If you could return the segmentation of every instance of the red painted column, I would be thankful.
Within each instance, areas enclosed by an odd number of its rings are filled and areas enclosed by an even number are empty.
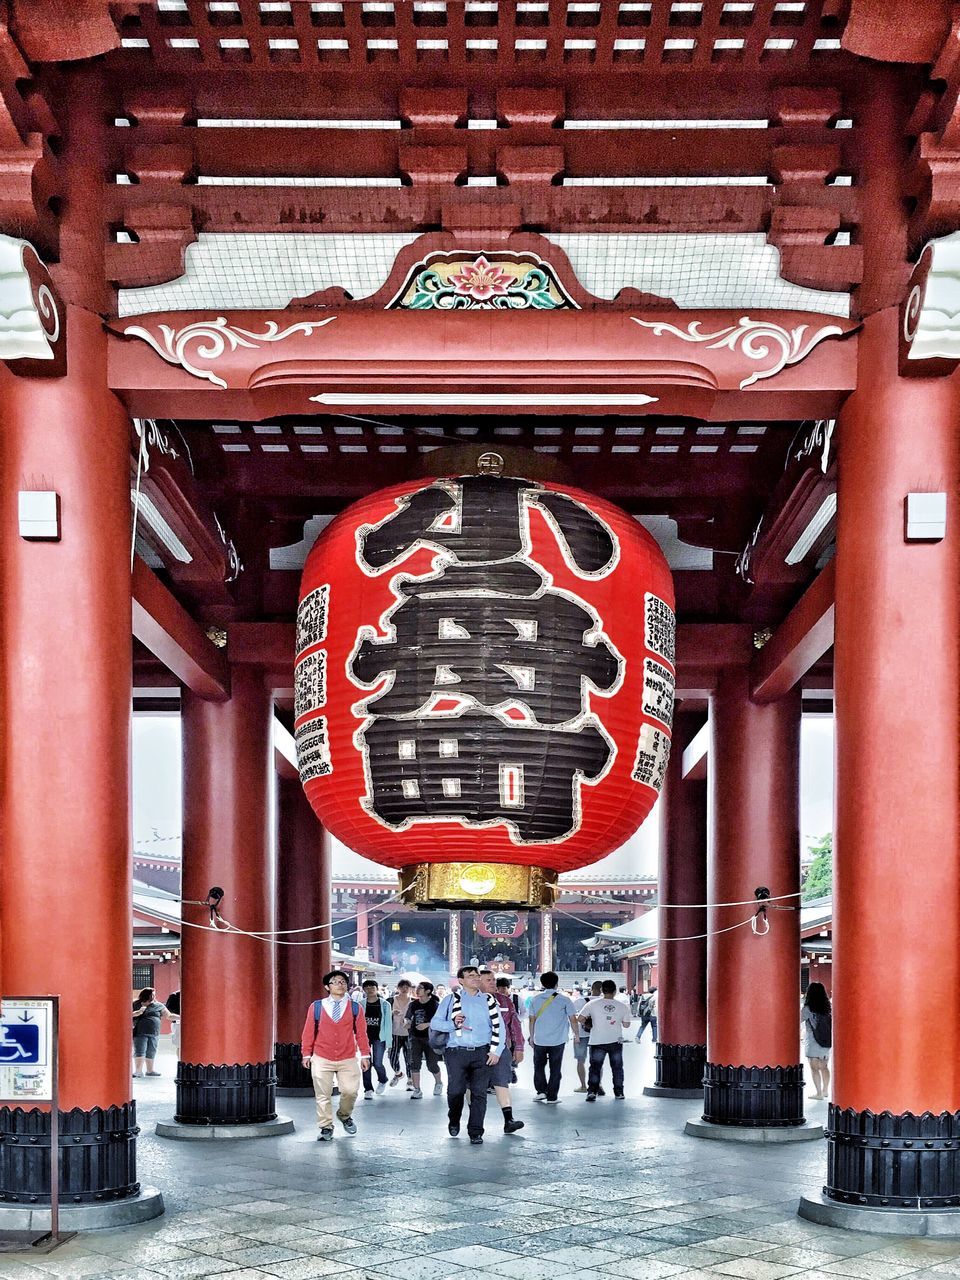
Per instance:
[[[892,309],[866,319],[859,341],[858,391],[847,401],[839,425],[839,506],[835,662],[837,775],[834,894],[834,1063],[827,1193],[840,1201],[915,1209],[960,1205],[953,1153],[960,1139],[960,1056],[956,1016],[960,1003],[960,732],[960,658],[956,628],[960,610],[960,385],[957,378],[904,379],[897,376],[898,316]],[[939,491],[947,493],[946,537],[941,541],[906,542],[903,503],[908,492]],[[922,1159],[894,1157],[878,1132],[878,1113],[891,1112],[882,1137],[916,1137],[921,1114],[945,1115],[921,1131],[932,1142]],[[853,1126],[872,1157],[866,1160],[841,1139]],[[896,955],[897,990],[891,998],[890,955]]]
[[[130,806],[131,644],[129,453],[129,418],[106,387],[106,343],[100,318],[77,307],[67,308],[69,371],[62,379],[4,376],[0,403],[0,577],[3,591],[0,654],[3,675],[0,771],[3,817],[0,898],[4,995],[56,993],[61,997],[61,1107],[67,1109],[118,1108],[96,1122],[100,1132],[130,1129],[135,1123],[131,1078]],[[61,540],[29,543],[18,535],[18,490],[55,490],[60,496]],[[131,1186],[134,1143],[129,1137]]]
[[[257,667],[237,665],[231,668],[231,698],[223,702],[205,701],[184,689],[182,707],[183,739],[183,879],[182,998],[183,1020],[176,1117],[182,1123],[253,1123],[275,1119],[274,1018],[275,978],[273,943],[224,931],[203,930],[189,925],[210,924],[206,909],[186,904],[205,899],[211,886],[223,888],[222,915],[231,923],[248,932],[274,930],[274,866],[271,798],[274,776],[271,696]]]
[[[356,950],[367,949],[369,945],[369,905],[365,894],[359,894],[357,900],[357,914],[355,923],[356,927]]]
[[[710,839],[707,901],[713,904],[755,901],[755,889],[764,886],[785,910],[769,909],[769,933],[759,937],[746,922],[753,913],[752,906],[712,906],[708,912],[708,997],[704,1119],[717,1123],[755,1127],[779,1127],[803,1124],[803,1086],[799,1044],[800,944],[798,897],[799,883],[799,763],[800,689],[771,704],[751,703],[747,667],[721,670],[711,706],[711,738],[709,764]]]
[[[707,898],[707,783],[703,780],[683,780],[682,753],[702,725],[702,714],[679,711],[674,716],[673,742],[664,789],[659,802],[660,842],[659,898],[666,904],[699,904],[681,910],[662,905],[659,910],[658,978],[658,1033],[656,1082],[653,1092],[679,1091],[700,1095],[706,1055],[706,1031],[707,915],[705,905]]]
[[[329,842],[305,795],[299,779],[278,778],[277,883],[277,931],[305,929],[321,923],[329,927],[306,933],[280,933],[276,949],[276,1055],[278,1084],[281,1088],[312,1089],[309,1074],[302,1068],[300,1038],[305,1012],[311,1002],[325,994],[321,978],[331,967]]]

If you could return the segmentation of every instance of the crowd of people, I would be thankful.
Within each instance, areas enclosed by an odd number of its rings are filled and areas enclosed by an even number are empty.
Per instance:
[[[623,1039],[638,1005],[611,979],[561,991],[557,973],[543,972],[536,988],[515,992],[510,979],[478,964],[461,966],[451,992],[424,979],[416,985],[402,978],[388,997],[372,978],[352,990],[347,973],[334,969],[323,978],[327,993],[308,1008],[301,1037],[302,1063],[311,1073],[316,1100],[320,1142],[334,1137],[334,1100],[337,1096],[336,1118],[349,1136],[358,1132],[353,1110],[360,1095],[368,1102],[404,1081],[412,1101],[423,1099],[422,1076],[424,1062],[433,1079],[433,1096],[442,1095],[445,1070],[448,1135],[458,1138],[467,1107],[466,1129],[471,1145],[482,1145],[489,1093],[501,1109],[504,1134],[514,1134],[525,1126],[514,1114],[511,1090],[528,1045],[532,1054],[536,1101],[546,1106],[559,1105],[565,1045],[572,1039],[580,1092],[590,1104],[607,1095],[602,1082],[606,1062],[614,1100],[624,1099]]]

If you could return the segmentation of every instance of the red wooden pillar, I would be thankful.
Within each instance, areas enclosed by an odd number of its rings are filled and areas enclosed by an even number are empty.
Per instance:
[[[369,910],[371,904],[367,902],[366,894],[360,894],[357,901],[356,932],[356,950],[369,949]]]
[[[271,941],[190,926],[210,923],[207,911],[188,903],[204,900],[212,886],[223,888],[222,915],[227,921],[248,932],[274,930],[274,886],[271,792],[274,776],[271,697],[257,667],[235,665],[231,670],[231,697],[225,702],[205,701],[185,689],[183,696],[183,835],[182,1040],[177,1082],[176,1121],[182,1124],[236,1125],[265,1124],[275,1121],[274,1012],[275,986],[274,948]]]
[[[960,650],[956,641],[960,604],[960,432],[960,388],[957,377],[918,379],[897,377],[898,317],[892,309],[867,319],[860,337],[858,391],[847,401],[839,425],[840,468],[835,660],[837,778],[834,893],[834,1063],[826,1196],[835,1203],[900,1210],[910,1214],[960,1206],[960,1048],[956,1013],[960,1005],[960,734]],[[906,542],[904,504],[907,493],[933,490],[947,493],[946,536],[940,541]],[[898,990],[890,992],[890,952],[897,954]]]
[[[131,655],[129,420],[106,386],[106,337],[99,317],[72,305],[59,320],[67,325],[69,371],[63,378],[4,377],[0,397],[0,663],[3,679],[0,766],[3,824],[0,870],[3,995],[58,994],[61,998],[60,1098],[63,1111],[79,1110],[61,1122],[61,1188],[89,1200],[136,1195],[135,1118],[131,1079],[130,803]],[[35,1196],[49,1201],[49,1163],[17,1158],[12,1136],[37,1123],[38,1110],[0,1109],[0,1192],[7,1201]],[[60,540],[27,542],[18,532],[18,491],[34,489],[57,492],[60,500]],[[101,1141],[117,1159],[100,1159],[95,1145]]]
[[[683,780],[683,751],[700,728],[703,716],[678,710],[674,719],[673,743],[664,789],[659,802],[661,821],[659,895],[665,904],[698,904],[682,909],[659,907],[658,978],[658,1043],[656,1049],[656,1084],[645,1092],[663,1096],[700,1096],[706,1058],[706,974],[707,970],[706,921],[706,879],[707,813],[705,780]]]
[[[800,961],[799,898],[799,856],[799,760],[800,688],[776,702],[760,706],[750,701],[747,668],[721,670],[711,706],[709,793],[711,820],[707,901],[712,904],[747,903],[739,906],[711,906],[708,912],[708,976],[707,1057],[704,1079],[704,1121],[759,1129],[803,1125],[803,1082],[799,1043]],[[780,908],[768,910],[769,931],[761,937],[745,922],[752,916],[758,888],[767,890]]]
[[[329,926],[331,918],[329,841],[307,800],[299,779],[279,778],[278,783],[277,880],[277,928],[280,932],[276,952],[276,1035],[275,1054],[279,1089],[282,1095],[289,1090],[312,1090],[309,1073],[302,1068],[300,1036],[307,1008],[312,1001],[325,995],[322,978],[330,970],[331,934]],[[319,924],[327,927],[309,933],[289,933],[281,931],[306,929]]]

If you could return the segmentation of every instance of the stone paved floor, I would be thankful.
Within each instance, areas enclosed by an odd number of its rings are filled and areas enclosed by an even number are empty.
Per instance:
[[[488,1111],[487,1141],[479,1148],[447,1137],[444,1100],[430,1096],[413,1103],[400,1085],[372,1102],[357,1102],[358,1136],[317,1145],[311,1100],[284,1100],[283,1110],[297,1121],[297,1133],[269,1140],[190,1145],[157,1139],[152,1123],[173,1113],[172,1059],[162,1060],[165,1079],[136,1082],[141,1123],[140,1178],[163,1189],[167,1215],[140,1227],[81,1235],[51,1255],[28,1259],[0,1254],[0,1277],[107,1277],[113,1280],[227,1275],[236,1280],[258,1277],[430,1280],[554,1279],[625,1280],[685,1276],[778,1280],[788,1276],[890,1280],[920,1272],[960,1277],[960,1242],[900,1241],[819,1227],[796,1218],[797,1198],[822,1182],[825,1154],[821,1143],[761,1149],[684,1137],[683,1120],[697,1111],[696,1104],[640,1097],[654,1070],[649,1043],[626,1048],[628,1100],[619,1104],[608,1097],[591,1106],[571,1091],[577,1081],[568,1049],[561,1107],[534,1105],[527,1063],[515,1094],[515,1112],[528,1123],[519,1136],[503,1136],[496,1106]]]

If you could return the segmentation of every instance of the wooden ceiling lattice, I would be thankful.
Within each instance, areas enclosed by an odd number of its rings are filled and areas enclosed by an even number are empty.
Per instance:
[[[603,71],[634,70],[639,66],[690,67],[756,66],[774,61],[800,66],[840,51],[846,4],[841,0],[502,0],[251,0],[156,0],[156,4],[118,0],[111,8],[126,51],[169,73],[243,65],[257,70],[341,68],[366,75],[391,65],[408,72],[448,68],[455,73],[479,67],[560,72],[580,67]]]

